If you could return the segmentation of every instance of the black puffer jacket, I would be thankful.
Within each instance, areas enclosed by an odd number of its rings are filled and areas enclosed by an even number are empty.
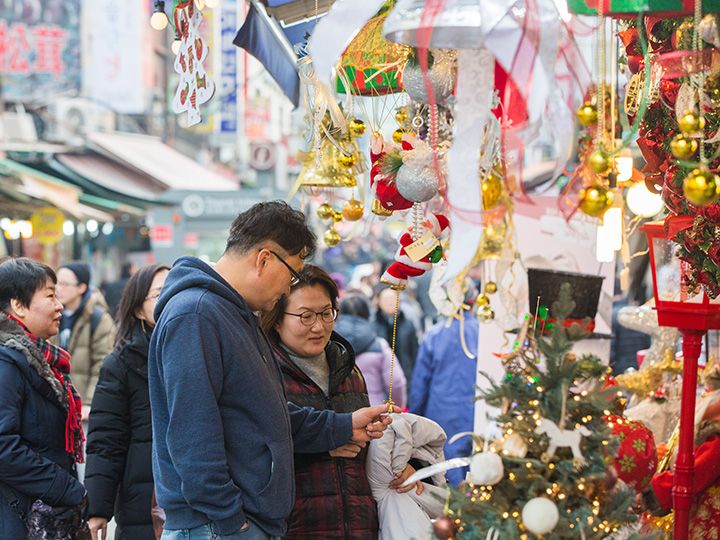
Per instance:
[[[149,336],[144,333],[141,325],[137,324],[133,329],[130,339],[118,345],[104,361],[93,399],[89,425],[85,484],[89,495],[89,516],[110,518],[114,516],[117,523],[115,540],[154,540],[151,516],[151,498],[153,486],[151,459],[152,442],[151,413],[149,398],[147,364]]]

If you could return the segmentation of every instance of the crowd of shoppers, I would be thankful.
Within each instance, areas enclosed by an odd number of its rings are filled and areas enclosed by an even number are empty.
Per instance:
[[[373,299],[357,291],[341,291],[325,269],[304,263],[315,251],[316,239],[301,213],[281,202],[257,203],[233,222],[224,255],[212,265],[193,257],[182,257],[171,266],[153,265],[125,272],[119,282],[103,288],[111,303],[94,287],[90,265],[80,262],[63,263],[57,270],[25,258],[0,261],[0,539],[26,537],[29,514],[47,509],[68,528],[68,540],[85,529],[92,540],[106,539],[110,520],[115,520],[115,539],[151,540],[159,537],[152,518],[154,499],[164,513],[163,539],[243,538],[248,539],[292,538],[367,539],[382,537],[381,523],[389,524],[378,511],[366,464],[368,449],[382,437],[395,414],[405,408],[422,329],[417,306],[403,304],[395,325],[395,292],[377,291]],[[410,462],[391,475],[384,488],[401,496],[421,493],[423,485],[400,487],[413,469]],[[393,408],[387,405],[392,364]],[[396,356],[390,351],[395,326]]]

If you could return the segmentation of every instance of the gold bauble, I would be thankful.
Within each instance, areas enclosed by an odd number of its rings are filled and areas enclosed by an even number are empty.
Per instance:
[[[602,184],[598,183],[586,188],[582,189],[579,194],[580,200],[579,208],[586,214],[592,217],[601,217],[607,209],[612,205],[613,199],[613,195],[611,191]]]
[[[323,220],[329,219],[334,215],[334,210],[329,203],[325,202],[318,207],[316,212],[319,218]]]
[[[363,216],[364,211],[363,204],[359,201],[353,198],[345,203],[342,210],[342,214],[344,218],[348,221],[356,221],[360,220]]]
[[[340,236],[334,228],[330,228],[324,233],[323,238],[324,243],[329,247],[333,247],[339,244],[341,240]]]
[[[343,218],[343,214],[340,212],[335,211],[333,214],[332,218],[335,223],[337,223],[341,222]]]
[[[406,130],[402,129],[398,129],[393,132],[392,137],[393,141],[397,144],[401,144],[402,142],[402,138],[407,132]]]
[[[349,133],[352,137],[357,138],[361,137],[366,131],[366,127],[365,123],[361,120],[357,118],[352,118],[348,123],[348,129]]]
[[[593,125],[597,122],[598,117],[598,113],[596,105],[589,101],[587,101],[577,110],[576,115],[579,122],[582,126],[587,127]]]
[[[491,171],[481,185],[483,206],[483,210],[489,210],[497,206],[502,194],[503,181],[495,172]]]
[[[588,165],[591,170],[597,174],[602,175],[609,171],[610,165],[610,160],[607,154],[599,150],[594,150],[590,155],[588,159]]]
[[[408,121],[409,115],[408,106],[402,106],[397,109],[395,113],[395,119],[400,125],[404,125]]]
[[[357,181],[355,177],[351,175],[344,175],[341,180],[344,187],[348,188],[352,188],[357,186]]]
[[[678,124],[682,133],[690,135],[696,134],[705,128],[705,120],[694,111],[686,111],[678,120]]]
[[[352,153],[347,155],[339,151],[336,160],[338,164],[342,167],[347,168],[351,168],[356,164],[357,160],[356,156]]]
[[[489,281],[485,284],[484,289],[484,293],[487,295],[491,295],[496,293],[497,291],[497,285],[494,281]]]
[[[694,155],[698,148],[698,141],[684,134],[678,134],[673,139],[670,144],[672,155],[679,159],[688,159]]]
[[[683,180],[683,190],[686,197],[689,202],[696,206],[707,206],[717,201],[720,196],[720,176],[710,171],[703,169],[695,169]]]
[[[479,308],[485,308],[489,306],[490,302],[489,298],[486,294],[482,294],[477,297],[476,302],[476,306]]]

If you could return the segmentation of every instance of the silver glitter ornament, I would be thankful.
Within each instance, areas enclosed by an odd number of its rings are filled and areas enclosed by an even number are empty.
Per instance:
[[[430,166],[423,167],[418,170],[403,164],[398,170],[396,176],[396,187],[399,193],[407,200],[417,203],[426,202],[433,198],[438,192],[438,186],[434,168]]]
[[[657,312],[653,308],[654,300],[640,306],[626,306],[619,309],[617,317],[618,323],[626,328],[644,333],[651,336],[651,345],[646,354],[645,359],[640,368],[642,370],[662,361],[666,350],[670,350],[674,353],[677,346],[678,330],[670,327],[662,327],[658,326]]]
[[[435,95],[435,99],[438,104],[444,103],[452,93],[454,87],[456,70],[455,63],[455,55],[447,51],[431,50],[434,60],[431,67],[429,67],[427,74]],[[416,63],[408,63],[403,70],[402,77],[402,82],[405,92],[410,96],[412,100],[421,103],[429,103],[430,99],[425,84],[420,65]]]

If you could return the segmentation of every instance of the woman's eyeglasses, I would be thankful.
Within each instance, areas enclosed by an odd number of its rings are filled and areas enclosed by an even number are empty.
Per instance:
[[[301,323],[306,326],[310,326],[314,325],[318,317],[320,317],[323,323],[330,324],[337,318],[338,311],[333,308],[328,308],[320,312],[306,311],[299,314],[287,312],[283,314],[294,316],[300,318]]]

